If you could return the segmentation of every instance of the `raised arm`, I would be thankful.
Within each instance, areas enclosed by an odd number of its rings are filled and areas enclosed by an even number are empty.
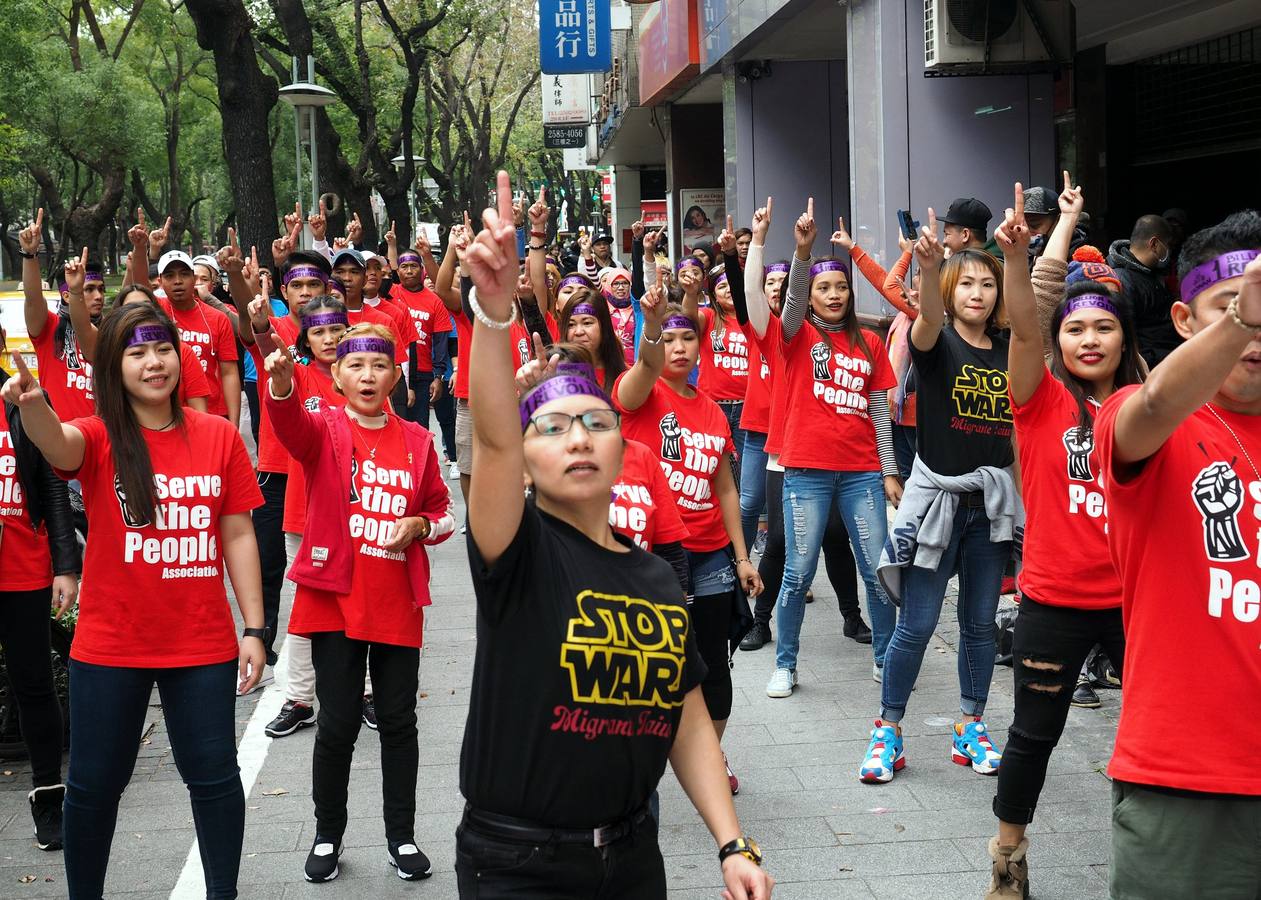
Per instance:
[[[75,427],[63,424],[49,405],[39,383],[30,372],[20,354],[15,352],[11,354],[16,371],[0,389],[0,400],[20,407],[24,432],[38,448],[51,466],[64,471],[76,471],[82,465],[85,453],[85,441],[81,432]]]
[[[37,213],[35,221],[19,232],[19,243],[21,252],[28,255],[23,256],[22,265],[22,277],[24,297],[24,315],[28,336],[35,340],[43,331],[48,321],[48,308],[44,298],[41,272],[37,255],[41,239],[44,209],[40,207]]]
[[[784,287],[784,300],[781,312],[781,321],[783,328],[783,338],[785,342],[791,341],[800,329],[809,312],[809,265],[814,241],[817,234],[817,228],[814,218],[813,197],[808,199],[806,211],[798,217],[794,227],[796,247],[787,281]]]
[[[636,220],[631,227],[632,234],[631,255],[631,292],[634,297],[642,297],[645,291],[644,276],[644,257],[645,251],[644,240],[646,233],[645,226],[641,220]]]
[[[530,238],[527,244],[528,256],[528,272],[537,307],[542,310],[548,309],[551,301],[551,296],[547,282],[547,250],[545,241],[550,214],[550,210],[545,201],[546,188],[540,190],[538,199],[528,209],[530,232]]]
[[[1084,201],[1081,187],[1072,185],[1069,173],[1065,170],[1063,174],[1064,188],[1058,199],[1060,215],[1047,242],[1042,255],[1067,263],[1069,256],[1072,238],[1084,207]]]
[[[464,261],[476,290],[476,301],[484,317],[504,327],[489,327],[476,316],[470,353],[469,392],[473,415],[473,469],[468,498],[468,530],[486,564],[492,565],[510,544],[519,529],[524,509],[523,489],[524,455],[509,328],[518,273],[518,258],[511,186],[507,172],[500,171],[497,178],[497,209],[487,209],[483,214],[484,227],[465,252]]]
[[[620,407],[629,411],[639,409],[647,400],[657,380],[664,368],[665,354],[661,327],[665,317],[667,304],[664,292],[657,286],[652,286],[641,300],[644,321],[637,359],[631,369],[618,381],[615,400]]]
[[[467,245],[469,237],[464,226],[456,225],[451,228],[448,234],[447,250],[442,259],[433,289],[450,313],[459,313],[462,309],[462,305],[459,286],[454,285],[457,260]]]
[[[764,256],[764,242],[772,219],[773,197],[768,196],[766,206],[756,210],[753,217],[751,229],[753,233],[743,275],[744,290],[749,321],[759,338],[764,337],[770,320],[770,307],[764,292],[765,267]]]
[[[66,263],[64,276],[67,286],[67,303],[69,310],[71,323],[83,357],[89,363],[93,362],[97,333],[97,329],[91,320],[83,294],[88,251],[85,246],[79,259],[72,257]]]
[[[1250,326],[1242,326],[1228,313],[1188,339],[1155,368],[1141,388],[1126,398],[1116,416],[1114,432],[1114,460],[1122,465],[1140,463],[1156,453],[1182,422],[1212,399],[1250,343],[1261,338],[1261,330],[1250,325],[1261,322],[1261,257],[1251,261],[1244,270],[1242,287],[1235,302],[1238,318]]]
[[[1011,337],[1009,352],[1009,387],[1012,399],[1017,406],[1025,404],[1034,394],[1046,371],[1043,342],[1027,260],[1027,253],[1031,236],[1024,217],[1022,184],[1015,183],[1014,206],[1006,210],[1004,222],[995,230],[995,239],[1004,256],[1003,297],[1010,321]]]
[[[937,222],[934,210],[930,207],[928,211],[928,224],[921,227],[921,235],[915,244],[914,255],[921,272],[920,301],[920,313],[911,327],[911,340],[915,347],[922,351],[931,350],[936,344],[944,327],[945,319],[944,307],[940,293],[939,274],[944,255],[944,251],[937,234]]]
[[[138,284],[146,286],[150,284],[148,273],[149,232],[146,227],[143,208],[137,207],[137,223],[128,230],[127,237],[133,248],[128,257],[127,265],[124,273],[123,286]]]

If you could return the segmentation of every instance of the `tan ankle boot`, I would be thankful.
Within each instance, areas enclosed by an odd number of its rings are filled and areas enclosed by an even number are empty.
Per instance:
[[[1029,894],[1027,851],[1029,847],[1029,841],[1023,838],[1017,847],[999,847],[998,838],[994,836],[989,843],[989,853],[993,861],[990,885],[983,900],[1025,900]]]

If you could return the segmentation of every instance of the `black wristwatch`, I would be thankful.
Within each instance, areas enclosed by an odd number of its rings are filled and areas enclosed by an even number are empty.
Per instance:
[[[242,638],[251,637],[258,638],[266,645],[268,636],[270,629],[266,628],[253,628],[247,627],[243,629]]]
[[[23,250],[19,249],[19,256],[24,259],[31,259],[33,260],[38,259],[38,253],[29,253]]]
[[[762,864],[762,855],[757,843],[745,835],[728,843],[721,848],[718,853],[720,864],[730,856],[738,854],[744,856],[758,866]]]

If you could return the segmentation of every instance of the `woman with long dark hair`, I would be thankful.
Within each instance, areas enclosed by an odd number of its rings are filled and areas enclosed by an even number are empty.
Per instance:
[[[461,761],[461,789],[468,801],[457,835],[456,868],[461,896],[666,898],[666,875],[648,802],[669,762],[715,839],[725,884],[731,893],[757,900],[768,898],[773,881],[757,867],[761,853],[742,836],[722,770],[721,755],[699,685],[704,673],[693,625],[670,566],[613,532],[609,522],[610,493],[622,463],[621,418],[599,386],[577,373],[556,374],[519,400],[508,353],[517,258],[509,177],[498,175],[498,209],[485,212],[485,226],[463,258],[476,287],[469,301],[476,320],[470,373],[476,448],[469,503],[468,549],[478,607],[477,645],[471,699]],[[643,340],[660,348],[660,306],[655,294],[646,304],[654,313]],[[613,656],[647,674],[641,679],[616,676],[602,664]],[[524,473],[536,500],[527,504],[521,488]]]
[[[172,320],[146,303],[116,308],[103,318],[97,341],[94,372],[97,415],[62,423],[23,364],[3,388],[4,399],[20,407],[27,434],[62,477],[81,480],[91,539],[87,547],[77,627],[70,660],[71,755],[64,815],[65,858],[69,895],[74,900],[102,897],[119,798],[131,777],[154,683],[159,688],[167,731],[192,802],[208,897],[235,898],[244,826],[244,796],[236,759],[235,691],[249,691],[263,672],[265,650],[258,553],[248,511],[262,503],[245,448],[234,426],[227,419],[180,407],[176,389],[180,377],[179,336]],[[246,628],[238,642],[223,583],[226,566]]]
[[[1027,260],[1030,233],[1023,214],[1022,191],[1017,184],[1014,204],[994,236],[1005,257],[1004,293],[1012,330],[1009,358],[1009,379],[1022,480],[1022,495],[1028,514],[1019,579],[1022,599],[1012,641],[1015,708],[993,806],[1000,825],[988,848],[993,861],[987,900],[1020,900],[1028,893],[1027,826],[1032,819],[1053,750],[1063,730],[1081,665],[1094,646],[1100,643],[1119,668],[1124,657],[1125,639],[1121,611],[1121,584],[1107,543],[1107,512],[1093,430],[1095,414],[1116,389],[1144,381],[1130,304],[1101,284],[1087,280],[1071,286],[1053,313],[1049,335],[1041,331]],[[1074,560],[1073,580],[1064,579],[1064,560]],[[1048,344],[1051,357],[1049,371],[1043,353]]]
[[[616,378],[627,369],[622,345],[611,319],[608,306],[603,297],[593,291],[580,287],[572,293],[561,308],[558,329],[561,340],[582,346],[594,360],[596,381],[607,390],[611,390]]]

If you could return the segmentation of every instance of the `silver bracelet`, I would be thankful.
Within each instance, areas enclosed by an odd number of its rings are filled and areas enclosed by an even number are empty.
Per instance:
[[[497,321],[490,318],[481,308],[477,299],[477,288],[472,287],[469,294],[469,305],[476,319],[486,327],[493,330],[505,330],[509,328],[516,322],[518,315],[516,304],[512,304],[509,318],[505,321]]]
[[[659,330],[658,336],[655,340],[648,338],[646,329],[641,332],[641,340],[646,343],[653,346],[657,346],[661,344],[664,336],[663,330]]]

